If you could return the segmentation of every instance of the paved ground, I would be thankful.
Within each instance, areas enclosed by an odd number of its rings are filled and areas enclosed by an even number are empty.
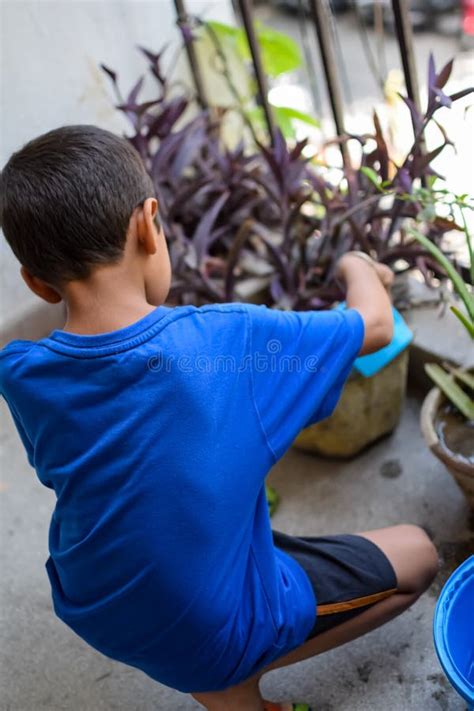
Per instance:
[[[438,664],[431,640],[432,617],[438,591],[447,574],[474,549],[473,522],[462,496],[442,466],[426,451],[418,430],[418,400],[409,399],[398,432],[346,465],[320,460],[293,450],[276,467],[270,478],[282,497],[281,505],[274,518],[274,527],[293,534],[314,534],[355,531],[408,521],[427,526],[439,547],[443,561],[442,572],[430,591],[405,615],[357,642],[318,658],[269,674],[262,683],[266,696],[274,700],[299,699],[312,703],[316,711],[463,711],[465,706],[449,687]],[[1,564],[2,576],[1,665],[2,711],[182,711],[199,708],[192,699],[154,683],[138,671],[113,662],[92,651],[52,615],[47,577],[43,566],[46,558],[48,523],[54,497],[36,481],[34,472],[29,468],[9,420],[2,405],[2,480],[0,497],[2,530]],[[392,459],[398,463],[400,474],[388,479],[382,472],[398,468],[382,466]]]

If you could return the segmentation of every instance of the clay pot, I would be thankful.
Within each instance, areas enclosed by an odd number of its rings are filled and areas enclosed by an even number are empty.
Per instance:
[[[429,448],[437,458],[441,460],[454,478],[466,497],[471,507],[474,509],[474,464],[459,456],[443,447],[441,442],[435,429],[435,424],[438,412],[441,406],[446,403],[445,397],[439,389],[435,386],[427,395],[424,400],[420,416],[420,423],[422,432],[425,440]]]

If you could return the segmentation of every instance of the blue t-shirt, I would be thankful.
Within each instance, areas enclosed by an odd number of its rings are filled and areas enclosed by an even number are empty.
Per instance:
[[[295,561],[274,547],[264,489],[264,478],[304,426],[330,415],[363,341],[363,320],[356,310],[321,312],[281,312],[254,305],[229,304],[171,309],[162,306],[134,324],[113,333],[85,336],[56,331],[40,342],[14,341],[0,353],[0,390],[7,401],[31,463],[42,483],[56,492],[57,500],[50,524],[48,569],[55,613],[81,637],[104,654],[138,668],[160,682],[185,692],[213,691],[236,684],[303,642],[315,622],[315,598],[306,574]]]

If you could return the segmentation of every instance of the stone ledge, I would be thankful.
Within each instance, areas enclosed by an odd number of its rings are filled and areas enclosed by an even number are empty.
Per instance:
[[[463,306],[445,284],[439,287],[432,288],[409,273],[396,277],[393,292],[394,302],[403,315],[414,336],[410,349],[409,381],[427,390],[432,387],[432,383],[424,371],[424,364],[432,362],[439,363],[448,362],[459,367],[470,369],[474,369],[474,345],[467,332],[455,315],[449,309],[450,303],[459,304],[459,309],[464,310]]]
[[[432,362],[438,363],[447,362],[469,370],[474,368],[474,347],[473,342],[462,325],[447,305],[428,305],[424,306],[417,306],[402,313],[414,336],[410,351],[410,362],[409,375],[410,379],[425,388],[432,387],[432,383],[424,371],[424,364]]]

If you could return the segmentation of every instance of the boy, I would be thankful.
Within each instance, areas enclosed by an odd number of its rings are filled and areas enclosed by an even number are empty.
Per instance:
[[[346,286],[348,311],[294,313],[241,304],[170,308],[164,306],[170,283],[170,266],[164,235],[156,225],[157,206],[151,182],[133,148],[124,140],[93,126],[67,126],[38,137],[9,159],[1,178],[1,223],[28,287],[47,302],[66,302],[66,325],[37,343],[16,340],[2,351],[0,385],[32,465],[42,483],[54,489],[58,499],[51,521],[47,567],[56,614],[87,642],[106,655],[143,670],[154,679],[192,695],[210,711],[292,708],[263,702],[257,685],[264,672],[328,650],[379,626],[410,606],[429,585],[438,567],[435,549],[421,528],[405,525],[354,535],[302,539],[271,531],[264,489],[265,476],[304,426],[330,415],[357,354],[375,352],[391,340],[392,326],[390,301],[385,287],[392,280],[388,269],[352,252],[339,261],[338,274]]]

